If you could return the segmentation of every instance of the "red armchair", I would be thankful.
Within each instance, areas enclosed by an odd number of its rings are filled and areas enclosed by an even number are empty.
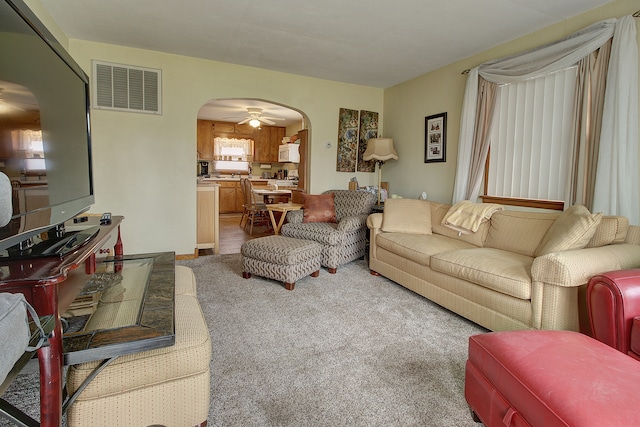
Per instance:
[[[640,361],[640,269],[630,269],[628,270],[612,271],[593,277],[590,281],[587,288],[587,301],[592,331],[594,338]]]

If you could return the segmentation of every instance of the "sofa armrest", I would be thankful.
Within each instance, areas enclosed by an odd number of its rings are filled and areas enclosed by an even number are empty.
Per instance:
[[[367,225],[371,230],[378,229],[378,230],[382,228],[383,213],[372,213],[374,214],[370,214],[367,218]]]
[[[628,269],[640,266],[640,245],[624,243],[609,245],[601,247],[556,252],[535,258],[531,270],[533,281],[564,287],[576,287],[584,285],[594,276],[603,272],[614,270]]]
[[[340,220],[338,224],[337,229],[341,231],[351,231],[366,227],[367,217],[368,215],[364,214],[362,215],[358,215],[346,217]]]
[[[595,276],[589,281],[587,289],[587,305],[594,338],[626,354],[631,351],[632,331],[635,318],[640,315],[640,269],[630,269],[605,272]],[[638,335],[638,331],[633,335]],[[637,347],[638,342],[633,347]]]

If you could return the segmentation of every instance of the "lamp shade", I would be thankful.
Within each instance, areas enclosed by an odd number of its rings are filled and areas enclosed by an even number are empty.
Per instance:
[[[367,161],[371,160],[378,161],[384,161],[392,159],[398,160],[398,155],[394,147],[392,138],[372,138],[367,141],[367,147],[363,155],[363,160]]]

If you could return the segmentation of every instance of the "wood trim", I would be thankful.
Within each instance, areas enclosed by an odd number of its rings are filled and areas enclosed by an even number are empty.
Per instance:
[[[514,198],[482,195],[480,197],[483,203],[495,203],[504,205],[525,207],[555,210],[560,211],[564,210],[564,201],[558,201],[535,199]]]

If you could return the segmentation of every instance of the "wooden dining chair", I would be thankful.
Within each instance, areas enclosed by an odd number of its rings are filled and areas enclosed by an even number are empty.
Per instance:
[[[244,199],[243,211],[244,223],[243,229],[246,231],[249,226],[249,234],[252,235],[254,225],[259,225],[257,226],[265,225],[269,228],[272,227],[268,211],[265,203],[258,203],[256,200],[256,196],[253,190],[253,185],[248,178],[241,178],[241,187]],[[241,227],[243,220],[241,216]]]

